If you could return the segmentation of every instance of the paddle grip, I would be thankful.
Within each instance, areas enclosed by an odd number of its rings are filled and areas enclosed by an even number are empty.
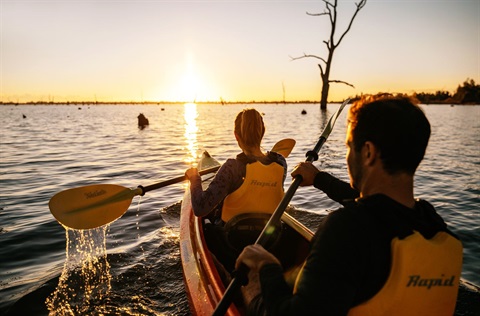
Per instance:
[[[137,188],[141,190],[141,192],[140,196],[144,196],[146,192],[144,187],[141,185],[137,186]]]
[[[307,161],[311,162],[313,161],[317,161],[319,156],[318,157],[318,153],[323,145],[326,141],[326,138],[323,136],[321,136],[318,141],[313,150],[311,150],[306,153]]]
[[[318,160],[318,155],[315,151],[311,150],[306,153],[306,157],[313,157],[311,161],[315,161]]]

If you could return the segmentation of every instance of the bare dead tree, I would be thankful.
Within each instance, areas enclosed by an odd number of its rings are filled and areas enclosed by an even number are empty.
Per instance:
[[[295,57],[291,57],[291,61],[306,58],[314,58],[323,62],[318,64],[322,81],[322,87],[320,105],[321,109],[326,109],[330,85],[330,83],[340,83],[345,84],[354,88],[354,86],[346,81],[330,79],[330,74],[333,57],[335,51],[342,41],[345,36],[350,30],[354,20],[359,12],[366,4],[367,0],[362,0],[354,5],[356,5],[356,9],[346,29],[335,42],[335,35],[337,24],[337,7],[338,1],[334,0],[333,3],[328,0],[322,0],[325,4],[325,11],[322,13],[313,13],[306,12],[307,15],[314,16],[321,16],[325,15],[329,17],[331,28],[329,39],[323,41],[327,47],[328,53],[327,59],[321,57],[316,55],[306,54],[304,52],[303,56]]]

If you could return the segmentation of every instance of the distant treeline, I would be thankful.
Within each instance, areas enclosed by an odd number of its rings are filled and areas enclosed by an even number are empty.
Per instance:
[[[411,94],[410,97],[416,98],[421,104],[480,104],[480,85],[475,83],[476,82],[472,79],[467,78],[463,85],[459,85],[454,94],[446,91],[437,91],[434,93],[426,93],[424,92]],[[0,105],[35,104],[58,104],[75,105],[128,104],[148,104],[152,105],[175,104],[182,104],[186,102],[159,101],[129,102],[107,102],[87,101],[55,102],[33,101],[24,103],[12,102],[4,102],[0,101]],[[220,102],[216,101],[200,102],[196,101],[197,104],[221,104],[225,105],[232,104],[286,104],[284,103],[293,104],[319,103],[319,101],[265,101],[222,101]],[[351,97],[352,101],[359,99],[362,96]],[[328,103],[340,103],[343,101],[334,101]],[[402,95],[401,93],[395,95]]]
[[[423,104],[435,103],[464,104],[480,104],[480,85],[475,83],[474,79],[468,79],[461,86],[459,85],[456,91],[453,95],[451,93],[444,91],[438,91],[434,94],[428,93],[417,93],[412,96],[416,97]]]
[[[462,84],[464,85],[459,85],[455,93],[451,94],[450,92],[444,91],[437,91],[434,93],[415,93],[411,95],[402,94],[400,93],[394,95],[404,95],[412,97],[416,99],[423,104],[480,104],[480,85],[476,84],[474,80],[466,78],[468,79]],[[356,100],[362,96],[356,96],[351,99]]]

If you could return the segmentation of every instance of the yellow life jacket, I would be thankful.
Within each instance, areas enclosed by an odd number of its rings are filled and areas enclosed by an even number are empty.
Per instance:
[[[242,185],[238,189],[227,196],[224,200],[222,211],[222,220],[226,222],[235,216],[244,213],[273,213],[275,209],[283,197],[284,194],[283,183],[284,168],[277,163],[272,163],[264,166],[261,162],[257,161],[246,165],[246,175]]]
[[[428,240],[415,230],[414,233],[401,240],[397,238],[392,239],[392,264],[389,277],[381,290],[369,300],[350,309],[348,316],[369,315],[420,315],[424,316],[433,315],[453,315],[457,298],[460,277],[462,266],[462,245],[460,241],[445,232],[439,232],[432,238]]]

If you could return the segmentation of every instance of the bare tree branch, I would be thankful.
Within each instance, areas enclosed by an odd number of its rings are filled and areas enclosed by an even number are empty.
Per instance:
[[[326,8],[329,13],[331,13],[331,9],[333,8],[334,9],[336,7],[337,3],[336,4],[337,0],[335,0],[335,4],[329,3],[331,2],[327,0],[323,0],[323,1],[325,4]]]
[[[360,10],[365,6],[367,0],[362,0],[358,3],[356,3],[356,7],[357,7],[355,12],[351,19],[347,29],[345,31],[340,38],[337,43],[337,44],[334,45],[335,47],[338,46],[343,39],[344,37],[349,31],[355,18]]]
[[[320,69],[322,80],[323,80],[324,73],[323,68],[321,64],[318,64],[318,66]]]
[[[327,6],[329,13],[330,20],[332,27],[332,33],[331,31],[332,37],[332,44],[334,43],[333,39],[333,35],[334,33],[336,28],[337,12],[336,7],[337,9],[337,0],[335,0],[335,4],[333,6],[331,3],[327,2]],[[328,4],[329,5],[333,7],[333,15],[330,8],[328,8]]]
[[[329,51],[331,48],[330,41],[328,41],[324,40],[323,43],[325,43]]]
[[[351,84],[347,82],[339,80],[329,80],[329,82],[336,83],[342,83],[349,86],[353,88],[355,88],[354,85]]]
[[[307,15],[312,16],[320,16],[329,14],[327,12],[319,13],[312,13],[306,12]]]
[[[308,55],[304,53],[303,56],[296,57],[288,56],[291,58],[291,62],[292,61],[305,58],[315,58],[320,60],[324,62],[325,64],[326,62],[327,61],[323,58],[319,56],[313,55]]]
[[[312,16],[316,16],[329,15],[331,14],[331,10],[329,6],[331,6],[333,5],[326,0],[323,0],[323,1],[326,5],[326,11],[322,13],[312,13],[306,12],[306,14]]]
[[[328,8],[328,6],[333,7],[337,4],[336,2],[338,1],[335,0],[335,4],[334,5],[327,0],[323,0],[323,1],[326,5]]]

